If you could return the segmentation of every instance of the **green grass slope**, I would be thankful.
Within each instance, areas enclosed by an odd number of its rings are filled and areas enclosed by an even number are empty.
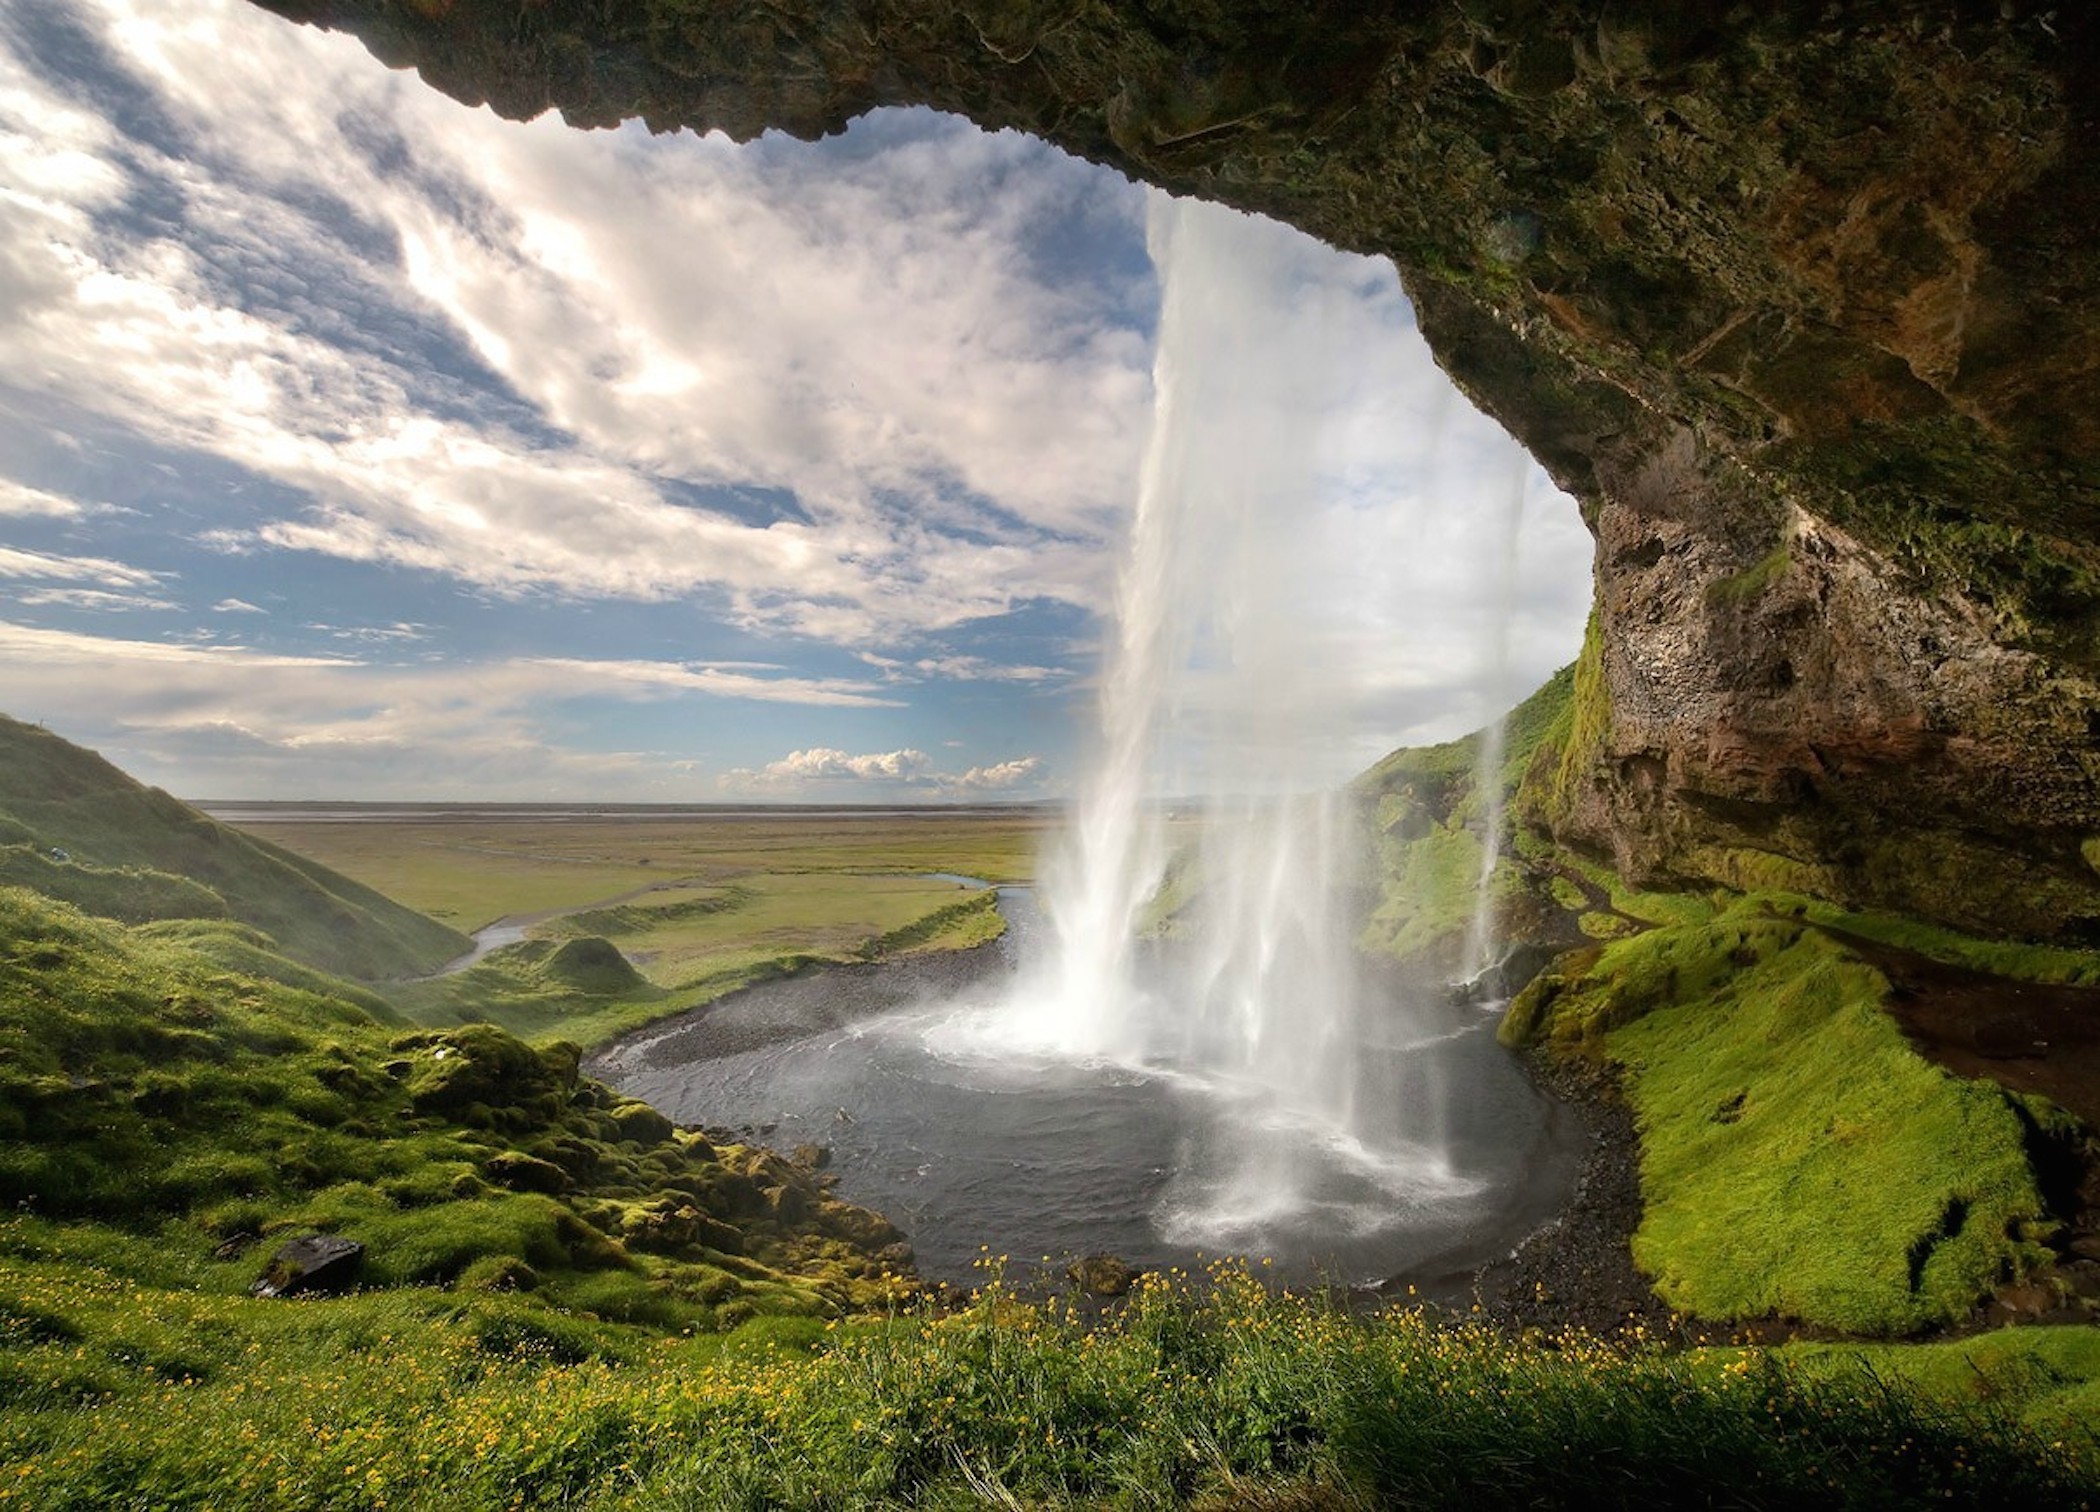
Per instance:
[[[434,968],[468,948],[462,935],[326,868],[217,823],[165,793],[144,787],[105,760],[38,727],[0,716],[0,883],[27,886],[101,916],[134,923],[150,919],[231,917],[265,932],[283,953],[336,975],[372,980],[413,975]],[[54,861],[54,848],[68,852],[70,861]]]
[[[1272,1296],[1243,1273],[1221,1268],[1201,1286],[1155,1276],[1106,1315],[986,1288],[965,1307],[825,1326],[811,1319],[765,1317],[724,1336],[659,1334],[529,1309],[527,1298],[398,1290],[300,1306],[251,1301],[214,1282],[211,1271],[109,1243],[87,1258],[60,1253],[69,1236],[49,1223],[0,1221],[0,1504],[43,1509],[427,1509],[1167,1507],[1300,1509],[1726,1506],[1731,1508],[2090,1507],[2100,1492],[2090,1420],[2064,1416],[2067,1377],[2099,1368],[2089,1330],[2076,1349],[2004,1349],[1983,1364],[1994,1395],[1981,1403],[1934,1358],[1916,1385],[1856,1358],[1662,1350],[1565,1336],[1515,1340],[1419,1311],[1363,1319],[1303,1297]]]
[[[1358,939],[1360,948],[1448,972],[1455,969],[1474,918],[1484,870],[1500,937],[1534,933],[1565,905],[1531,885],[1511,857],[1500,855],[1491,871],[1485,867],[1491,805],[1506,811],[1542,742],[1564,727],[1572,710],[1575,667],[1564,668],[1505,718],[1500,767],[1491,779],[1498,791],[1485,790],[1481,781],[1482,731],[1438,746],[1395,750],[1356,780],[1353,790],[1370,811],[1379,889],[1377,901]]]
[[[2065,984],[2100,980],[2100,955],[1978,941],[1899,919],[1859,915],[1782,893],[1636,892],[1596,861],[1555,846],[1539,827],[1595,721],[1598,696],[1580,665],[1564,670],[1510,716],[1499,781],[1505,822],[1489,886],[1501,938],[1561,945],[1588,937],[1515,999],[1502,1025],[1505,1043],[1608,1064],[1637,1119],[1644,1207],[1632,1254],[1668,1304],[1711,1320],[1785,1319],[1862,1336],[1903,1336],[1957,1322],[2005,1283],[2051,1264],[2047,1243],[2060,1227],[2044,1202],[2031,1147],[2034,1128],[2066,1123],[2061,1110],[1940,1069],[1913,1047],[1887,1009],[1891,983],[1848,942],[1873,941],[1976,970]],[[1383,892],[1362,945],[1446,972],[1472,914],[1484,864],[1485,810],[1478,736],[1439,747],[1393,753],[1359,780],[1376,828]]]

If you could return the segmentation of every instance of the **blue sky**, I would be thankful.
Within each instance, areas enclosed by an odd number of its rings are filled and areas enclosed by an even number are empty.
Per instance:
[[[353,41],[291,26],[236,0],[0,0],[0,702],[189,797],[895,801],[1058,796],[1084,760],[1101,634],[1150,419],[1158,285],[1145,245],[1145,191],[1033,141],[922,112],[884,112],[821,144],[506,124],[379,66]],[[1462,731],[1573,655],[1587,591],[1588,544],[1571,507],[1434,373],[1388,267],[1291,238],[1275,269],[1276,314],[1263,379],[1318,398],[1337,494],[1303,503],[1354,522],[1345,607],[1381,649],[1336,760]],[[1474,521],[1515,484],[1525,503],[1523,546],[1503,590]],[[1485,603],[1513,601],[1506,658],[1484,656]],[[1342,313],[1347,342],[1300,334],[1307,300]]]

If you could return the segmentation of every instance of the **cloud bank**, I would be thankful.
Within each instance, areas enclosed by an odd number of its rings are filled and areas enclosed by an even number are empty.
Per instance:
[[[282,23],[241,0],[46,0],[0,9],[0,708],[42,718],[179,792],[225,796],[697,798],[743,782],[766,796],[1046,795],[1080,766],[1097,649],[1150,418],[1157,289],[1143,246],[1144,192],[1036,142],[920,112],[882,112],[825,144],[506,124],[377,66],[354,41]],[[1586,598],[1587,541],[1571,508],[1435,371],[1389,268],[1248,222],[1250,236],[1279,239],[1255,352],[1327,459],[1292,546],[1333,552],[1322,600],[1339,664],[1363,666],[1356,719],[1332,740],[1338,765],[1473,725],[1573,654]],[[1482,518],[1521,505],[1530,523],[1510,561],[1484,558]],[[1477,623],[1508,604],[1507,655],[1483,662]]]

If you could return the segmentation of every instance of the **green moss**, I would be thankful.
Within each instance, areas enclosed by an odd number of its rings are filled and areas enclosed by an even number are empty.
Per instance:
[[[2018,980],[2067,985],[2100,986],[2100,952],[2012,941],[1978,939],[1941,926],[1885,914],[1853,912],[1810,898],[1778,894],[1755,898],[1756,905],[1805,919],[1825,927],[1903,949],[1949,964]]]
[[[1483,876],[1489,796],[1505,804],[1544,742],[1566,726],[1577,669],[1564,667],[1504,720],[1502,765],[1490,780],[1500,785],[1500,793],[1483,792],[1479,767],[1486,744],[1483,731],[1438,746],[1396,750],[1358,778],[1352,790],[1371,812],[1380,899],[1359,937],[1360,948],[1445,969],[1452,967],[1475,918]],[[1503,854],[1486,876],[1490,907],[1498,914],[1531,906],[1548,912],[1563,906],[1564,893],[1552,891],[1553,876]],[[1502,841],[1513,839],[1507,825]]]
[[[231,921],[185,918],[155,922],[137,928],[136,938],[175,942],[215,963],[227,971],[271,981],[353,1004],[383,1024],[403,1021],[391,1002],[369,989],[299,963],[278,952],[273,941],[250,926]]]
[[[1359,947],[1405,960],[1440,953],[1447,954],[1469,929],[1485,850],[1479,836],[1461,824],[1442,824],[1415,840],[1388,844],[1382,880],[1382,900],[1359,935]]]
[[[1789,857],[1749,847],[1701,846],[1686,851],[1681,864],[1687,873],[1704,877],[1737,892],[1779,892],[1809,894],[1826,894],[1833,890],[1833,878],[1828,869],[1807,864]]]
[[[1784,573],[1790,561],[1790,542],[1782,541],[1758,561],[1742,571],[1710,582],[1705,589],[1706,600],[1711,605],[1740,605],[1762,596]]]
[[[1634,1257],[1670,1304],[1718,1320],[1777,1314],[1861,1334],[1899,1334],[1960,1318],[2000,1280],[2043,1258],[2021,1235],[2044,1218],[2018,1115],[1998,1088],[1952,1077],[1920,1058],[1882,1008],[1888,982],[1830,936],[1764,897],[1741,899],[1706,923],[1665,926],[1559,963],[1513,1003],[1502,1029],[1506,1040],[1607,1057],[1623,1065],[1625,1091],[1641,1128],[1644,1213]]]
[[[399,1033],[338,996],[232,971],[191,947],[196,936],[261,949],[236,926],[161,926],[129,932],[18,889],[0,889],[0,1203],[140,1232],[169,1224],[190,1230],[193,1253],[240,1234],[336,1231],[367,1244],[366,1280],[380,1285],[445,1285],[492,1255],[531,1266],[546,1297],[574,1305],[615,1305],[668,1322],[713,1323],[713,1304],[679,1302],[718,1274],[721,1247],[737,1248],[768,1288],[753,1301],[805,1311],[833,1308],[886,1286],[868,1251],[896,1238],[879,1220],[836,1203],[806,1174],[763,1151],[722,1148],[677,1132],[660,1113],[579,1077],[574,1045],[530,1046],[492,1024]],[[619,1225],[597,1226],[613,1193],[651,1251],[644,1266]],[[558,962],[577,942],[548,943],[546,960]]]
[[[131,924],[164,919],[225,919],[229,915],[225,899],[211,889],[186,878],[145,867],[103,867],[82,860],[59,860],[50,850],[30,843],[0,847],[0,886],[22,886],[77,907],[92,915]]]
[[[2066,506],[2065,480],[2048,469],[2020,467],[1970,419],[1950,416],[1903,423],[1863,421],[1849,428],[1844,443],[1823,444],[1797,458],[1831,518],[1875,546],[1927,586],[1959,594],[1982,607],[1996,622],[1997,633],[2020,644],[2089,662],[2100,653],[2100,569]]]
[[[1566,676],[1565,693],[1541,711],[1535,744],[1524,755],[1514,781],[1511,809],[1522,821],[1551,833],[1565,822],[1607,742],[1611,717],[1609,694],[1603,664],[1602,628],[1594,609],[1586,625],[1584,640],[1576,662],[1560,676]]]
[[[1780,1351],[1780,1357],[1810,1380],[1826,1380],[1861,1390],[1893,1386],[1929,1399],[2006,1416],[2050,1440],[2078,1439],[2100,1420],[2100,1329],[2076,1326],[2006,1329],[1958,1340],[1922,1345],[1794,1344]]]

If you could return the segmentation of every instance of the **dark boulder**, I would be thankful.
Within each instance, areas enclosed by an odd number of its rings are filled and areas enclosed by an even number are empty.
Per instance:
[[[250,1288],[251,1294],[262,1297],[287,1296],[304,1293],[331,1293],[343,1291],[356,1277],[365,1248],[361,1243],[335,1235],[313,1234],[291,1240],[278,1250],[261,1276]]]

